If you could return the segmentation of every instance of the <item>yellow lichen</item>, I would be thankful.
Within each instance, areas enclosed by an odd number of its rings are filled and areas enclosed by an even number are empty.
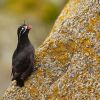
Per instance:
[[[61,100],[67,100],[67,96],[65,95],[63,96],[62,96],[58,99]]]
[[[68,42],[67,49],[70,53],[74,53],[77,49],[77,45],[75,41],[72,40]]]
[[[42,69],[38,69],[37,76],[37,77],[45,75],[44,74],[44,70]]]
[[[52,92],[52,96],[54,100],[58,97],[58,90],[59,92],[58,87],[56,84],[53,88]]]
[[[30,93],[31,97],[33,97],[33,98],[38,95],[39,91],[38,90],[35,86],[31,86],[31,89],[30,87],[26,87],[28,88],[28,92]]]
[[[55,60],[58,60],[61,64],[65,64],[68,60],[68,54],[66,53],[67,54],[63,54],[59,56],[54,57],[57,59]]]
[[[96,61],[99,65],[100,63],[100,56],[95,56]]]
[[[80,3],[81,0],[73,0],[75,4],[76,4]]]
[[[87,32],[93,32],[94,34],[95,30],[94,30],[92,25],[88,25],[87,28]]]
[[[100,33],[96,33],[96,38],[99,42],[100,38]]]

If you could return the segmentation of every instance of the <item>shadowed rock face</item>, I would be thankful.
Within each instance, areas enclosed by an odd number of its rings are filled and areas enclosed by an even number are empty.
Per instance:
[[[36,54],[36,63],[35,67],[37,67],[38,68],[36,72],[32,74],[30,78],[26,81],[25,86],[26,87],[20,88],[15,86],[15,82],[12,82],[11,84],[6,91],[3,97],[3,100],[56,100],[54,99],[61,100],[76,100],[74,99],[83,100],[81,99],[88,100],[99,100],[99,84],[100,52],[100,21],[99,23],[100,17],[100,11],[99,0],[70,0],[68,4],[65,7],[61,14],[56,21],[54,26],[50,34],[43,44],[37,49]]]

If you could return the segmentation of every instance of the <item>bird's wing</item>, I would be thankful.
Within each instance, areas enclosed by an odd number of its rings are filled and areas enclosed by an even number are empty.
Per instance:
[[[14,68],[12,68],[11,76],[14,75],[15,71],[14,72]]]
[[[34,55],[32,54],[30,54],[29,57],[30,62],[27,69],[26,68],[25,72],[22,73],[21,78],[23,80],[25,80],[34,70],[33,59],[34,61]]]

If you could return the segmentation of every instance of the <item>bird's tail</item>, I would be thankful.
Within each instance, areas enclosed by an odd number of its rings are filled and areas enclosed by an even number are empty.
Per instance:
[[[24,80],[20,79],[15,80],[17,81],[16,86],[23,87],[24,85]]]

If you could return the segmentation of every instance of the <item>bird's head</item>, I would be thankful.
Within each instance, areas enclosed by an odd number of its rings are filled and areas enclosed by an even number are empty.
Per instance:
[[[22,36],[27,36],[29,32],[32,27],[33,26],[29,25],[24,24],[20,26],[19,26],[17,31],[18,37],[19,38],[24,37]]]

